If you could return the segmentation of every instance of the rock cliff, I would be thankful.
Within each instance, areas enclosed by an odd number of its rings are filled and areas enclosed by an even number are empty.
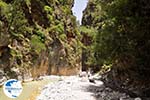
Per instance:
[[[74,4],[74,0],[30,0],[0,0],[0,57],[0,68],[10,77],[16,77],[16,75],[23,75],[23,77],[25,73],[31,73],[33,77],[38,77],[39,75],[50,74],[56,74],[67,75],[76,74],[79,70],[81,65],[80,62],[81,57],[80,34],[77,29],[76,19],[73,15],[71,10]]]

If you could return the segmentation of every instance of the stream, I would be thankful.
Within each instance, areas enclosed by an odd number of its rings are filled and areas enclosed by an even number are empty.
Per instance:
[[[42,80],[36,81],[32,81],[26,82],[22,84],[23,86],[23,90],[20,96],[13,100],[36,100],[36,98],[40,93],[41,89],[42,91],[43,86],[44,86],[51,83],[59,80],[59,77],[51,76],[46,76],[42,78],[44,79]],[[4,94],[3,89],[4,88],[0,87],[0,100],[11,100],[13,99],[9,98]]]

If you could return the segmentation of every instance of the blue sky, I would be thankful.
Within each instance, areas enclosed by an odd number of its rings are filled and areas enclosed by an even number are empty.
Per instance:
[[[77,21],[78,19],[81,25],[82,15],[83,15],[82,12],[85,8],[87,4],[88,0],[75,0],[75,3],[73,9],[72,7],[73,13],[77,18]]]

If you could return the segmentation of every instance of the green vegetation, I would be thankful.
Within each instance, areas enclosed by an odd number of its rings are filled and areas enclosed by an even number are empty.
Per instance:
[[[81,43],[79,38],[80,34],[77,28],[75,17],[72,13],[71,9],[73,4],[73,0],[68,1],[60,0],[46,0],[42,1],[38,0],[25,0],[21,1],[15,0],[11,1],[7,0],[0,0],[0,56],[0,67],[8,73],[14,68],[18,69],[20,73],[28,73],[31,69],[31,75],[33,70],[34,69],[49,69],[42,73],[43,74],[47,74],[47,73],[51,74],[51,67],[78,67],[75,65],[81,65],[79,60],[81,56],[81,46],[77,43]],[[7,63],[6,61],[7,58]]]
[[[84,12],[83,20],[82,22],[83,26],[87,27],[88,29],[81,27],[82,30],[87,34],[89,33],[91,29],[92,29],[96,30],[95,34],[95,38],[92,39],[94,47],[93,51],[94,59],[93,58],[94,62],[100,69],[102,65],[111,65],[111,70],[115,70],[117,77],[123,75],[124,77],[126,72],[127,77],[134,81],[137,80],[149,80],[149,71],[150,67],[149,66],[150,52],[149,46],[150,48],[150,37],[149,33],[150,31],[149,12],[150,8],[149,7],[150,3],[148,1],[138,0],[140,1],[130,0],[109,0],[103,1],[105,0],[90,0],[87,7]],[[85,49],[86,55],[90,55],[88,51],[92,49],[87,49],[86,51]],[[89,45],[85,46],[89,48]],[[118,74],[121,73],[123,74]]]
[[[6,72],[10,78],[17,75],[12,75],[13,71],[11,70],[14,68],[18,69],[21,74],[25,73],[31,70],[31,73],[36,77],[42,74],[59,74],[59,69],[67,67],[66,69],[73,68],[77,67],[79,70],[82,61],[82,70],[86,70],[90,67],[97,71],[102,68],[102,71],[115,71],[115,77],[121,76],[126,76],[126,79],[122,78],[122,80],[132,79],[133,81],[138,80],[149,80],[150,70],[149,63],[150,55],[150,34],[149,36],[150,28],[150,21],[149,10],[150,12],[149,2],[146,0],[138,0],[140,1],[132,0],[89,0],[87,7],[83,14],[82,26],[79,26],[75,18],[72,14],[71,8],[73,7],[74,0],[20,0],[22,1],[16,0],[11,1],[9,0],[0,0],[0,68]]]
[[[41,37],[40,39],[37,35],[33,35],[31,38],[31,48],[32,46],[33,50],[35,50],[35,52],[39,54],[41,51],[46,49],[45,45],[44,44],[43,42],[42,44]]]

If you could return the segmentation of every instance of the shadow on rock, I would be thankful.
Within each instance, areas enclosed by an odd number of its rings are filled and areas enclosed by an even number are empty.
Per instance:
[[[92,97],[93,95],[96,99],[97,100],[136,100],[132,98],[131,98],[127,95],[124,93],[120,93],[119,91],[115,91],[110,88],[106,87],[104,84],[98,85],[96,83],[94,84],[94,83],[85,88],[85,91],[90,92],[92,93]]]

